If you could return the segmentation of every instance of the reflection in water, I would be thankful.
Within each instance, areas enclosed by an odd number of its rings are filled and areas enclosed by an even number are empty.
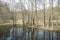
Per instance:
[[[57,36],[55,32],[53,33],[53,37],[54,35],[53,40],[57,40]]]
[[[60,40],[56,37],[58,37],[57,33],[59,33],[60,35],[60,33],[55,31],[56,32],[52,31],[47,31],[38,29],[28,28],[14,28],[14,31],[13,28],[11,28],[10,31],[10,33],[6,40],[58,40],[56,39]]]
[[[43,40],[44,38],[44,31],[43,30],[39,30],[38,33],[38,40]]]

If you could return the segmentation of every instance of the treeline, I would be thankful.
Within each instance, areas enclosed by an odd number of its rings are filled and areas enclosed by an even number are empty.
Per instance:
[[[42,22],[42,24],[45,20],[45,23],[43,24],[48,24],[49,22],[49,25],[53,23],[55,21],[57,24],[60,19],[60,9],[59,5],[58,5],[54,7],[53,6],[52,4],[51,7],[47,8],[45,8],[45,5],[47,4],[42,5],[44,6],[44,9],[37,10],[37,5],[36,7],[37,3],[36,2],[34,3],[33,4],[31,0],[31,7],[32,7],[30,11],[29,6],[28,4],[28,9],[25,8],[25,4],[24,6],[22,5],[20,5],[21,9],[20,8],[21,11],[16,12],[16,11],[10,11],[10,9],[7,4],[7,3],[3,5],[1,3],[0,6],[0,23],[5,23],[13,21],[13,20],[17,21],[21,19],[24,21],[22,22],[26,22],[25,23],[30,21],[31,22],[35,22],[33,24],[36,22]],[[19,8],[18,5],[17,5],[15,10],[18,8]],[[34,4],[35,6],[33,6]],[[35,7],[35,9],[33,8]],[[20,2],[21,2],[21,1],[20,0]]]
[[[10,11],[10,10],[7,5],[2,5],[0,6],[0,19],[1,21],[5,21],[5,20],[12,20],[13,19],[13,14],[14,12]],[[60,17],[60,11],[59,10],[60,10],[60,8],[58,8],[58,6],[57,6],[53,8],[53,20],[56,20],[57,18],[60,19],[59,17]],[[44,10],[37,10],[37,14],[38,14],[38,19],[43,20],[43,12]],[[46,13],[46,20],[48,20],[49,19],[49,14],[51,10],[50,9],[45,9],[45,13]],[[16,15],[17,18],[20,19],[19,17],[22,17],[22,12],[16,12],[17,15]],[[25,16],[27,18],[28,15],[28,12],[31,14],[32,11],[31,10],[30,11],[26,10],[24,12],[25,13]],[[35,15],[35,11],[33,11],[33,13]],[[58,9],[59,9],[59,10]]]

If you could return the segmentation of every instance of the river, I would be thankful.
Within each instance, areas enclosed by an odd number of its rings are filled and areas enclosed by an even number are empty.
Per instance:
[[[0,40],[56,40],[60,40],[60,31],[51,31],[38,29],[30,28],[24,28],[21,27],[17,28],[11,28],[10,31],[9,35],[6,37],[0,38]],[[4,38],[5,38],[6,39],[4,39]]]

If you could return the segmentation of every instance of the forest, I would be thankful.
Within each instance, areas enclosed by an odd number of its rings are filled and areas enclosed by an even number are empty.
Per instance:
[[[13,23],[14,20],[15,23],[22,24],[27,24],[31,25],[29,24],[34,25],[45,25],[43,26],[48,25],[50,25],[48,26],[52,25],[56,26],[57,24],[59,27],[60,23],[60,1],[58,0],[57,1],[51,0],[47,0],[49,1],[45,0],[32,0],[34,1],[30,0],[26,1],[24,0],[22,3],[22,0],[19,0],[19,2],[17,2],[14,4],[15,1],[13,0],[8,1],[11,3],[4,2],[1,0],[0,1],[0,23]],[[56,4],[56,5],[55,6],[55,4]],[[12,5],[13,5],[13,6],[12,7]]]

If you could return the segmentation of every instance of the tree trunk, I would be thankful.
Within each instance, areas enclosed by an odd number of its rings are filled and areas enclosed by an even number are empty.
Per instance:
[[[44,28],[46,26],[45,21],[45,0],[44,1]]]

